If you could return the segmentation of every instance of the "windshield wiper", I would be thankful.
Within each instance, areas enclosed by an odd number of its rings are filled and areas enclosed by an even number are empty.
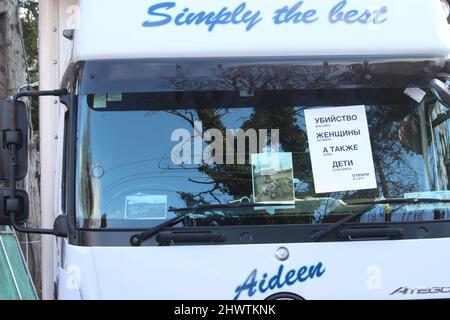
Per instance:
[[[367,201],[347,203],[348,206],[367,205],[363,209],[348,216],[330,225],[326,228],[316,233],[311,236],[313,240],[317,241],[329,234],[337,230],[342,226],[347,223],[359,217],[373,209],[375,206],[385,204],[411,204],[434,203],[450,203],[450,199],[419,198],[394,198],[390,199],[385,199],[373,201]]]
[[[181,208],[171,208],[167,211],[175,213],[181,213],[181,215],[166,221],[154,227],[132,236],[130,240],[131,245],[135,246],[139,246],[146,240],[159,233],[162,229],[172,227],[183,221],[190,216],[189,213],[196,212],[203,212],[216,209],[234,209],[247,208],[270,207],[286,207],[288,204],[274,204],[252,203],[245,203],[231,204],[217,204],[203,205]],[[343,225],[357,218],[367,212],[373,209],[376,205],[387,204],[409,204],[432,203],[450,203],[450,199],[418,198],[407,199],[403,198],[394,199],[385,199],[373,201],[355,202],[350,203],[346,205],[353,206],[364,205],[365,207],[361,210],[343,219],[312,235],[312,239],[316,241],[338,229]]]
[[[273,204],[251,203],[238,203],[236,204],[217,204],[203,205],[181,208],[171,208],[167,211],[175,213],[182,213],[182,214],[172,219],[166,221],[154,227],[134,235],[130,237],[130,242],[132,246],[139,246],[146,240],[150,238],[159,233],[162,229],[172,227],[182,222],[189,217],[189,213],[194,212],[203,212],[215,209],[233,209],[246,208],[269,207],[286,206],[286,204]]]
[[[188,214],[185,214],[166,221],[154,227],[144,231],[138,234],[131,236],[130,241],[131,245],[134,246],[139,246],[143,243],[142,242],[150,238],[155,235],[160,231],[165,228],[171,227],[176,225],[179,223],[183,222],[188,216]]]

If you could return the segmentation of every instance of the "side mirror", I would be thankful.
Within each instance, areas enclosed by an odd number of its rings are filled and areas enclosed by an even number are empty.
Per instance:
[[[430,87],[433,94],[442,104],[448,108],[450,108],[450,89],[446,84],[441,81],[437,79],[433,79],[430,83]]]
[[[54,229],[38,229],[19,226],[27,222],[29,211],[29,200],[26,192],[16,189],[16,181],[22,179],[27,175],[28,149],[28,127],[27,110],[26,105],[18,100],[23,97],[57,96],[61,97],[68,94],[68,90],[64,89],[50,91],[23,91],[19,92],[9,101],[0,102],[0,181],[4,180],[8,180],[9,184],[9,189],[0,188],[0,225],[12,225],[17,232],[32,234],[45,234],[54,235],[60,237],[66,237],[68,233],[66,220],[64,217],[56,220]]]
[[[17,100],[15,108],[13,101],[1,101],[0,104],[0,180],[11,180],[10,159],[10,154],[7,146],[12,143],[16,145],[16,179],[21,180],[26,176],[28,167],[28,126],[27,109],[25,103]],[[15,129],[12,124],[15,123]]]
[[[10,217],[10,213],[13,212],[15,213],[15,222],[18,224],[23,224],[27,222],[29,213],[29,200],[28,196],[26,192],[20,190],[16,190],[16,196],[15,200],[11,200],[9,196],[10,194],[10,189],[0,188],[0,226],[9,225],[13,225]]]

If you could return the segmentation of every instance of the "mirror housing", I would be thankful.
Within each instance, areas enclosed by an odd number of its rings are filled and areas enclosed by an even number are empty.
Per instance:
[[[20,98],[27,97],[32,97],[53,96],[62,97],[68,94],[68,89],[61,89],[49,91],[20,91],[9,101],[2,101],[0,107],[0,180],[8,180],[10,189],[0,188],[0,225],[11,225],[15,231],[28,234],[45,234],[63,237],[67,236],[68,225],[64,223],[67,219],[58,219],[54,229],[41,229],[24,227],[20,226],[27,222],[29,213],[29,201],[27,193],[16,189],[16,182],[25,177],[27,173],[28,153],[28,129],[27,108],[25,103],[19,101]]]
[[[0,226],[12,226],[13,224],[10,218],[10,213],[12,210],[15,214],[17,224],[23,224],[27,222],[29,214],[29,200],[28,196],[26,192],[21,190],[16,190],[16,199],[12,201],[9,197],[10,189],[0,188]]]
[[[16,131],[12,130],[11,125],[11,118],[14,117],[14,102],[10,101],[1,101],[0,104],[0,180],[11,180],[10,155],[8,148],[8,143],[12,143],[16,144],[16,160],[17,164],[16,169],[16,179],[21,180],[25,178],[28,168],[28,125],[27,108],[24,102],[19,101],[15,102],[16,106],[15,115]]]

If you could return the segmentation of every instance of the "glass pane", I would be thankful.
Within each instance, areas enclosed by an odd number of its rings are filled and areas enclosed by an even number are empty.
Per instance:
[[[302,105],[297,104],[291,93],[281,91],[276,93],[241,92],[238,98],[211,92],[184,96],[180,93],[164,94],[109,94],[81,96],[78,114],[77,185],[77,214],[79,226],[87,228],[131,228],[152,226],[175,216],[169,209],[211,204],[254,202],[254,178],[250,161],[252,154],[268,152],[275,146],[283,153],[292,154],[292,167],[294,183],[295,205],[279,207],[210,210],[204,213],[191,212],[199,225],[208,224],[214,219],[220,224],[265,224],[318,223],[335,221],[362,208],[349,205],[353,202],[375,198],[434,197],[448,196],[449,184],[449,120],[433,127],[432,122],[446,109],[438,104],[417,104],[411,101],[374,104],[372,96],[343,97],[341,103],[321,104],[316,102]],[[353,100],[357,105],[365,105],[377,184],[375,189],[316,194],[314,184],[304,110],[308,108],[336,107],[349,105]],[[362,217],[361,222],[373,222],[448,219],[449,207],[443,204],[429,206],[378,206]],[[268,181],[261,190],[269,190],[273,185]],[[256,149],[252,147],[251,141],[256,141]],[[284,185],[284,194],[290,190]],[[320,94],[312,100],[320,100]],[[227,135],[234,129],[235,135]]]

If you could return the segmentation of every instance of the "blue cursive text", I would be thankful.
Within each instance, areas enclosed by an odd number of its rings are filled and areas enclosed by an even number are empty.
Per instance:
[[[312,23],[318,20],[317,14],[317,10],[309,10],[302,12],[300,10],[304,3],[305,2],[301,1],[297,3],[292,7],[284,6],[284,7],[276,11],[273,19],[275,24],[289,23],[292,22],[295,24],[302,23],[302,22],[308,24]]]
[[[248,10],[246,3],[242,3],[233,10],[228,9],[228,7],[224,7],[220,10],[216,12],[215,11],[207,12],[203,11],[197,12],[193,12],[188,8],[184,8],[181,13],[179,13],[173,17],[168,13],[164,13],[176,7],[176,2],[165,2],[153,5],[148,10],[148,14],[154,19],[145,21],[143,24],[144,27],[153,27],[162,26],[174,21],[175,25],[179,26],[186,25],[199,25],[203,24],[207,26],[209,32],[213,31],[216,26],[222,24],[222,25],[231,24],[237,25],[242,24],[246,25],[246,30],[249,31],[262,20],[260,11],[253,12],[252,10]]]
[[[384,6],[377,10],[370,10],[368,9],[360,11],[358,10],[345,10],[348,2],[344,0],[335,5],[331,10],[329,14],[329,22],[335,24],[333,23],[344,22],[350,24],[358,23],[365,24],[380,24],[384,23],[387,19],[386,15],[388,12],[388,8]]]
[[[266,273],[263,274],[261,279],[257,280],[258,273],[257,269],[254,269],[243,283],[236,288],[234,300],[237,300],[243,292],[247,292],[248,297],[252,297],[257,292],[264,293],[270,290],[280,289],[285,286],[291,286],[297,283],[303,283],[310,279],[319,278],[324,274],[326,270],[320,261],[317,265],[303,266],[297,270],[297,269],[288,270],[284,275],[284,266],[280,265],[277,273],[271,277]]]
[[[224,7],[211,11],[202,10],[197,12],[188,7],[178,8],[175,1],[170,2],[163,2],[152,5],[148,8],[148,19],[142,23],[142,27],[159,27],[172,23],[177,26],[206,26],[208,31],[211,32],[219,25],[244,25],[246,31],[250,31],[256,27],[263,19],[263,13],[259,10],[251,10],[245,1],[234,8]],[[285,5],[273,12],[273,25],[292,24],[312,24],[321,19],[321,14],[328,14],[328,22],[331,24],[343,23],[348,24],[361,24],[366,25],[371,24],[378,25],[387,21],[389,9],[385,6],[372,9],[360,9],[351,8],[347,0],[340,1],[325,12],[320,12],[316,9],[306,8],[307,0],[299,1],[292,5]]]

